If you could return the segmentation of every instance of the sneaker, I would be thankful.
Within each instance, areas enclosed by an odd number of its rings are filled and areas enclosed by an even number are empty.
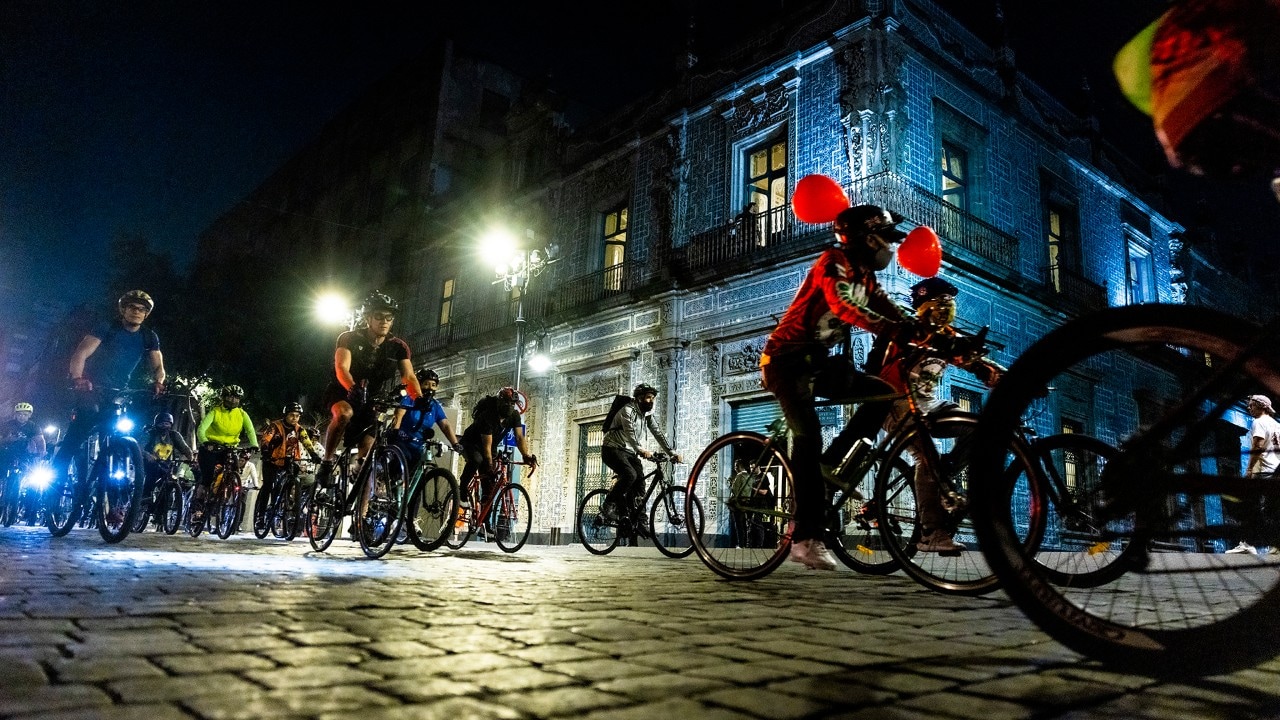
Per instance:
[[[924,534],[916,544],[917,552],[947,554],[958,554],[966,549],[965,545],[955,542],[953,538],[944,531],[936,530]]]
[[[804,565],[811,569],[818,570],[833,571],[837,569],[837,565],[833,557],[820,539],[808,539],[792,543],[789,556],[790,560]]]
[[[1242,541],[1235,547],[1226,551],[1226,554],[1257,554],[1258,552],[1254,547]]]
[[[618,524],[621,520],[618,516],[617,505],[611,502],[606,502],[602,507],[599,513],[599,518],[607,524],[614,525]]]

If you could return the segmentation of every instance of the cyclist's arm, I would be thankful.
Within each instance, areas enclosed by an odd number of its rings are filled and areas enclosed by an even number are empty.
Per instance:
[[[69,363],[69,371],[72,381],[79,381],[84,378],[85,365],[88,358],[97,350],[101,343],[100,339],[92,335],[85,335],[74,350]]]
[[[483,459],[486,467],[493,468],[493,434],[480,434],[480,445]]]
[[[209,442],[207,432],[212,423],[215,409],[211,408],[204,415],[197,429],[196,436],[199,443],[204,444]]]
[[[651,414],[645,418],[649,431],[655,439],[661,449],[665,453],[674,457],[678,457],[677,453],[671,446],[664,434],[660,431]]]
[[[823,254],[815,268],[823,295],[829,308],[840,320],[873,333],[896,330],[903,325],[914,322],[905,313],[879,286],[866,283],[860,276],[860,272],[849,265],[838,250],[832,250]]]
[[[442,418],[435,423],[441,430],[452,445],[456,446],[460,442],[447,418]]]
[[[322,455],[321,449],[317,445],[311,438],[305,429],[299,429],[299,443],[308,450],[312,456]]]
[[[399,360],[398,365],[401,375],[401,381],[404,385],[408,394],[411,399],[416,400],[421,396],[421,388],[413,369],[412,362],[406,358]]]
[[[347,348],[339,346],[335,349],[334,361],[335,375],[337,380],[345,389],[349,391],[353,389],[355,385],[355,380],[350,371],[352,358],[351,351]]]
[[[522,427],[517,425],[513,430],[516,441],[517,447],[525,461],[536,467],[536,457],[529,449]]]
[[[38,432],[30,439],[28,446],[28,452],[34,455],[44,455],[46,451],[46,447],[45,440],[42,433]]]
[[[248,414],[243,409],[239,409],[242,420],[242,429],[243,435],[247,437],[250,446],[257,449],[259,446],[256,430]]]
[[[407,410],[402,407],[397,407],[394,412],[393,420],[391,425],[392,429],[399,429]]]
[[[620,425],[619,429],[626,444],[635,452],[642,457],[648,457],[651,453],[639,445],[637,437],[637,420],[639,414],[635,404],[629,404],[621,409],[618,414]]]
[[[166,376],[162,354],[159,349],[148,351],[148,358],[152,371],[152,376],[153,384],[158,392],[162,389]]]
[[[193,459],[193,455],[192,451],[180,433],[171,431],[170,436],[173,442],[174,446],[181,455],[189,460]]]

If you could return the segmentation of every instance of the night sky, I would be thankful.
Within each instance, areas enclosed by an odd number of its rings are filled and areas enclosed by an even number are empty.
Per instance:
[[[436,2],[372,2],[337,10],[327,3],[289,4],[227,0],[222,2],[7,0],[0,7],[0,293],[7,287],[29,296],[79,301],[99,289],[92,279],[105,258],[106,243],[118,232],[140,234],[173,255],[181,270],[192,259],[196,236],[318,132],[326,121],[376,79],[420,52],[441,31],[498,60],[518,61],[529,74],[548,74],[606,108],[662,79],[669,72],[687,14],[684,3],[460,4],[441,11]],[[1115,49],[1159,11],[1162,0],[1121,3],[1089,1],[1074,3],[1005,2],[1022,67],[1057,92],[1073,91],[1088,73],[1097,92],[1104,128],[1141,158],[1155,152],[1145,119],[1122,103],[1106,70]],[[702,1],[699,28],[706,46],[720,42],[784,2]],[[952,0],[964,19],[980,21],[994,5],[983,0]],[[721,16],[728,30],[712,31],[712,15]]]

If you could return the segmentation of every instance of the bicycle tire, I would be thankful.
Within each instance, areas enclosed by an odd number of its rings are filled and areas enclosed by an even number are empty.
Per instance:
[[[238,525],[242,513],[240,505],[244,499],[240,488],[240,474],[234,470],[224,470],[220,483],[215,482],[218,486],[217,513],[210,516],[213,523],[213,532],[222,540],[228,539]]]
[[[607,524],[600,517],[600,510],[609,491],[605,489],[596,489],[587,494],[579,505],[575,530],[581,543],[593,555],[607,555],[617,547],[619,538],[616,525]]]
[[[141,453],[137,444],[117,437],[99,456],[95,463],[93,478],[96,489],[96,512],[97,526],[101,539],[110,544],[119,543],[129,535],[140,508],[140,501],[145,481]]]
[[[308,515],[305,529],[309,542],[316,552],[325,552],[337,536],[342,515],[340,508],[345,501],[346,489],[339,476],[331,487],[325,487],[318,481],[312,486],[312,490],[308,503]]]
[[[514,553],[523,547],[530,534],[532,519],[532,509],[529,494],[523,486],[513,483],[507,485],[497,496],[491,513],[494,538],[499,548],[508,553]]]
[[[992,592],[999,587],[999,579],[981,553],[968,546],[976,540],[966,504],[968,495],[974,485],[982,484],[973,473],[969,461],[972,442],[979,420],[977,414],[953,411],[929,419],[928,424],[914,424],[892,440],[885,456],[892,460],[884,464],[876,480],[875,502],[879,513],[882,539],[904,573],[924,586],[941,593],[977,597]],[[954,553],[923,552],[917,548],[922,526],[915,483],[919,460],[915,458],[911,447],[918,442],[932,443],[938,456],[950,460],[938,462],[946,465],[949,480],[961,495],[962,503],[956,508],[939,509],[947,531],[964,550]],[[1016,461],[1025,464],[1025,456]]]
[[[838,491],[833,501],[832,516],[829,521],[830,531],[828,546],[844,565],[860,573],[874,575],[887,575],[899,570],[901,566],[895,556],[889,552],[886,541],[882,538],[880,520],[874,500],[875,484],[881,462],[875,462],[855,487],[863,498]],[[906,463],[897,458],[894,462]]]
[[[160,517],[161,529],[166,535],[174,535],[180,527],[183,516],[183,499],[181,491],[176,487],[169,485],[164,489],[162,496],[162,512]]]
[[[46,527],[53,537],[63,537],[78,524],[84,509],[82,494],[88,482],[88,463],[84,451],[77,451],[67,465],[65,471],[60,472],[55,467],[55,476],[46,492],[44,518]]]
[[[301,530],[304,523],[303,507],[306,495],[302,487],[298,472],[294,469],[285,474],[277,496],[278,501],[274,516],[273,533],[276,538],[289,542],[295,539]]]
[[[18,502],[20,491],[10,487],[10,479],[7,475],[0,478],[0,524],[7,528],[12,526],[17,519],[19,506]]]
[[[1078,588],[1097,587],[1114,581],[1131,568],[1140,554],[1143,540],[1123,535],[1123,528],[1136,520],[1133,516],[1106,522],[1095,521],[1094,517],[1101,517],[1101,509],[1095,505],[1101,497],[1093,491],[1107,462],[1119,454],[1119,449],[1093,436],[1075,433],[1063,433],[1036,439],[1030,446],[1031,465],[1039,467],[1048,461],[1065,472],[1069,465],[1078,499],[1067,501],[1066,509],[1051,501],[1054,495],[1048,492],[1047,486],[1055,481],[1046,476],[1043,481],[1047,487],[1042,491],[1046,525],[1044,532],[1045,545],[1036,552],[1035,559],[1052,583]],[[1055,494],[1069,492],[1072,488],[1060,487]]]
[[[682,559],[692,554],[694,550],[690,537],[691,533],[700,533],[705,520],[701,502],[695,498],[691,503],[686,502],[687,488],[679,486],[671,486],[662,491],[654,502],[648,518],[649,528],[654,545],[665,556],[675,559]],[[691,514],[686,514],[686,505],[692,508]]]
[[[447,537],[451,533],[458,514],[457,509],[458,487],[456,478],[447,469],[435,467],[425,470],[419,480],[406,515],[406,533],[411,543],[421,551],[433,551],[443,545]]]
[[[255,499],[253,514],[253,534],[258,539],[265,539],[272,531],[275,517],[272,494],[260,491]]]
[[[476,516],[482,506],[481,503],[480,490],[476,481],[472,481],[469,488],[462,491],[470,495],[469,503],[464,506],[459,504],[458,519],[455,523],[453,531],[445,534],[444,546],[457,551],[465,545],[475,533],[478,524]]]
[[[788,458],[775,447],[768,445],[765,435],[747,431],[735,431],[716,438],[702,452],[693,465],[686,487],[686,515],[693,515],[695,498],[706,510],[702,530],[689,536],[695,551],[709,569],[724,578],[734,580],[750,580],[764,577],[774,570],[787,558],[790,548],[789,523],[794,514],[793,476]],[[737,547],[729,540],[735,536],[733,523],[738,519],[723,513],[731,491],[730,473],[734,472],[734,461],[740,459],[750,463],[744,470],[749,473],[752,481],[765,480],[774,494],[769,507],[749,508],[741,512],[746,538],[744,547]],[[753,532],[762,534],[751,540]]]
[[[398,448],[389,446],[373,450],[365,461],[364,481],[357,502],[357,511],[352,516],[357,529],[356,535],[363,552],[368,559],[380,559],[394,546],[407,503],[408,462]]]
[[[1141,552],[1144,563],[1098,589],[1059,586],[1018,540],[1018,510],[1010,503],[1010,481],[977,486],[972,499],[981,545],[1011,600],[1047,634],[1076,651],[1125,672],[1178,677],[1233,672],[1275,657],[1280,647],[1280,572],[1274,558],[1203,552],[1205,542],[1221,529],[1197,518],[1173,520],[1180,492],[1178,458],[1137,452],[1152,435],[1138,428],[1113,427],[1121,451],[1102,475],[1099,492],[1111,497],[1118,517],[1130,506],[1140,509],[1136,531],[1182,552]],[[1273,355],[1256,355],[1232,364],[1260,334],[1258,326],[1219,312],[1191,306],[1147,305],[1108,309],[1067,323],[1035,343],[1015,362],[991,394],[980,424],[973,461],[980,474],[1000,473],[1006,455],[1000,447],[1033,403],[1043,403],[1050,387],[1068,387],[1081,370],[1112,367],[1122,370],[1112,376],[1116,401],[1150,407],[1160,395],[1140,405],[1128,388],[1174,392],[1172,408],[1182,404],[1182,398],[1197,397],[1203,378],[1229,372],[1228,381],[1206,386],[1216,394],[1194,405],[1197,412],[1257,392],[1280,394],[1280,378]],[[1239,476],[1239,458],[1223,475]],[[1198,453],[1201,436],[1192,435]],[[1201,489],[1201,497],[1216,497]]]

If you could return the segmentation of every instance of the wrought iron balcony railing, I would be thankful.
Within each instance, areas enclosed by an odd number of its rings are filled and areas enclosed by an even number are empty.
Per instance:
[[[1043,268],[1042,283],[1038,288],[1033,288],[1034,293],[1042,300],[1060,309],[1072,314],[1086,313],[1106,307],[1107,299],[1105,287],[1092,282],[1077,271],[1055,264]]]

